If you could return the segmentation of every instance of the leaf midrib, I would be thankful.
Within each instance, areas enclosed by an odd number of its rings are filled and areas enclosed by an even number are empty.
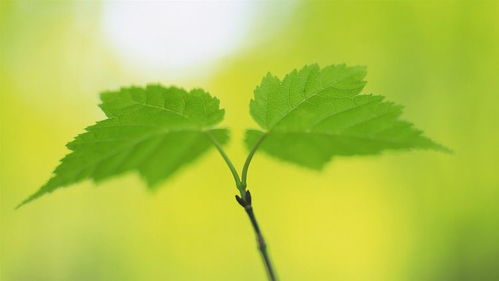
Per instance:
[[[81,169],[80,170],[96,165],[122,152],[126,148],[130,148],[135,146],[142,142],[157,136],[165,135],[169,133],[180,132],[194,132],[202,134],[206,134],[210,131],[213,131],[217,129],[213,128],[206,131],[189,129],[175,130],[160,131],[160,133],[153,134],[149,134],[134,141],[123,145],[118,147],[118,148],[107,154],[106,154],[102,157],[96,161],[88,163],[87,165],[80,165]],[[72,151],[74,152],[68,155],[73,155],[77,152]]]
[[[280,122],[281,122],[288,116],[293,112],[301,107],[301,105],[309,101],[310,99],[319,95],[325,91],[330,89],[343,90],[355,90],[363,88],[363,85],[362,87],[352,88],[339,88],[336,86],[333,85],[322,88],[309,96],[305,98],[301,101],[293,108],[287,111],[282,117],[277,120],[274,124],[268,131],[272,131],[274,128],[278,126]],[[322,86],[322,80],[320,83],[321,83]]]
[[[315,135],[319,135],[337,137],[348,137],[360,139],[365,140],[371,140],[384,142],[392,144],[404,144],[407,142],[399,141],[395,141],[380,137],[369,136],[356,134],[346,133],[333,133],[329,132],[311,131],[274,131],[272,132],[261,132],[265,135],[270,136],[274,133],[289,134],[294,134]]]

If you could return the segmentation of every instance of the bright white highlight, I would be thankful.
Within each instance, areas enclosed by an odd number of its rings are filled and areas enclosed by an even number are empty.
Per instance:
[[[104,3],[103,10],[102,27],[106,38],[120,57],[136,66],[153,71],[162,70],[172,72],[194,69],[213,62],[234,50],[248,34],[251,22],[255,17],[255,8],[253,2],[243,1],[226,2],[206,1],[171,1],[166,2],[152,1],[110,1]]]

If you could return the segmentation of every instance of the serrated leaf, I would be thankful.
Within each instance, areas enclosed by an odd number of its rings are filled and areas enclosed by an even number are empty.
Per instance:
[[[71,142],[66,145],[72,152],[62,159],[52,178],[34,194],[24,201],[21,206],[47,193],[86,179],[92,179],[97,182],[132,170],[138,171],[147,183],[149,187],[153,187],[170,176],[180,168],[193,161],[210,148],[212,144],[207,135],[208,133],[222,144],[228,142],[228,130],[214,127],[224,118],[224,110],[219,108],[219,100],[200,89],[188,91],[174,87],[165,88],[159,85],[149,85],[145,88],[133,87],[120,89],[119,91],[101,93],[102,104],[100,106],[108,118],[87,128],[85,133],[79,135]]]
[[[250,104],[251,115],[263,130],[247,130],[245,143],[251,149],[259,138],[265,138],[260,147],[263,151],[277,158],[315,169],[321,169],[332,157],[342,155],[363,155],[376,154],[388,149],[408,149],[417,148],[441,150],[447,150],[423,135],[408,122],[399,120],[402,110],[401,106],[385,101],[382,96],[359,95],[366,83],[364,79],[366,72],[364,67],[348,67],[344,65],[331,65],[322,69],[317,65],[308,65],[299,70],[294,70],[282,80],[268,73],[254,92],[254,98]]]

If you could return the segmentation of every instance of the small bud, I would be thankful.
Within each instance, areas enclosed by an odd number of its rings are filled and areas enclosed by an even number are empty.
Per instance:
[[[246,205],[246,203],[240,196],[236,195],[235,194],[236,201],[243,207],[247,206]]]
[[[247,205],[251,205],[252,201],[251,194],[249,190],[246,190],[245,196],[246,202],[249,204]]]

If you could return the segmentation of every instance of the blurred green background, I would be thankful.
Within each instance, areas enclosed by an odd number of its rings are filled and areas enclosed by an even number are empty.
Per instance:
[[[244,128],[257,127],[247,112],[253,89],[268,70],[280,76],[293,69],[314,62],[324,65],[335,63],[368,65],[367,92],[377,93],[406,106],[405,116],[434,139],[454,149],[453,155],[430,152],[387,153],[378,157],[335,158],[320,174],[256,154],[249,177],[256,212],[268,241],[275,265],[283,281],[422,281],[499,281],[499,177],[496,163],[499,155],[499,90],[499,1],[312,1],[247,2],[19,1],[0,1],[0,98],[1,137],[0,152],[1,224],[0,281],[158,280],[247,281],[266,280],[248,220],[232,198],[236,191],[223,161],[214,150],[164,184],[156,193],[148,192],[136,173],[109,180],[98,187],[88,181],[57,192],[14,212],[13,207],[47,180],[58,161],[67,151],[64,145],[87,126],[104,117],[97,107],[99,91],[152,82],[204,88],[220,98],[227,111],[225,125],[233,129],[228,152],[239,166],[246,156],[242,141]]]

